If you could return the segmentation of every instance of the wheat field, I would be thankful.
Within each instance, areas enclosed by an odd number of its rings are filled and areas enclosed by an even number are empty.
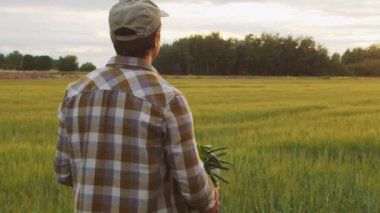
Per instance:
[[[218,78],[177,78],[169,77],[169,81],[183,92],[188,100],[194,116],[197,142],[201,144],[210,144],[216,147],[229,146],[228,155],[224,158],[233,163],[230,171],[222,173],[231,183],[221,185],[222,212],[380,212],[380,79],[372,78],[238,78],[234,79]],[[74,79],[7,79],[0,81],[0,175],[0,212],[72,212],[72,196],[70,188],[58,185],[55,181],[53,170],[53,159],[56,140],[57,124],[56,113],[58,105],[64,93],[65,86]]]

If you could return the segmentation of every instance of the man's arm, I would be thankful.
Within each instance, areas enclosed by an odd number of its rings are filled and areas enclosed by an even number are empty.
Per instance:
[[[68,144],[66,131],[64,125],[64,113],[62,107],[63,103],[59,106],[58,113],[59,124],[58,135],[58,140],[56,148],[55,156],[54,165],[56,176],[57,181],[62,184],[66,185],[71,186],[73,185],[72,180],[70,162],[70,157],[69,144]]]
[[[181,95],[177,95],[166,107],[164,111],[166,130],[166,139],[165,150],[170,168],[170,172],[181,194],[187,201],[190,206],[195,209],[204,210],[214,207],[214,204],[217,203],[217,193],[210,182],[207,174],[199,157],[194,136],[193,123],[192,115],[185,98]]]

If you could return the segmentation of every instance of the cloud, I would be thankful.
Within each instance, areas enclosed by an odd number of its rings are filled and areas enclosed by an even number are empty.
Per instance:
[[[0,7],[12,7],[12,6],[25,8],[26,7],[53,7],[68,8],[76,10],[89,10],[93,9],[100,10],[109,10],[109,9],[113,4],[117,2],[116,0],[112,1],[96,0],[79,0],[81,1],[73,0],[58,1],[56,0],[27,0],[29,1],[21,0],[14,0],[10,1],[0,1]]]
[[[224,5],[231,5],[239,3],[248,3],[271,4],[280,4],[295,8],[306,10],[319,10],[337,15],[350,16],[376,16],[380,14],[380,1],[376,0],[344,0],[346,1],[338,0],[321,0],[317,1],[309,0],[234,0],[195,0],[191,1],[185,0],[155,0],[153,1],[159,5],[169,3],[186,4],[209,5],[211,10],[213,6]],[[118,2],[118,0],[104,1],[106,0],[80,0],[82,1],[72,0],[59,1],[53,0],[14,0],[10,1],[0,1],[0,7],[14,6],[21,7],[50,7],[55,6],[77,10],[89,10],[93,9],[100,10],[104,10],[108,11],[112,5]]]
[[[99,66],[105,64],[107,59],[104,54],[113,55],[112,45],[109,40],[108,31],[108,12],[100,10],[96,12],[85,10],[68,10],[55,6],[33,7],[21,7],[9,6],[7,7],[0,7],[0,26],[2,29],[0,36],[0,52],[4,53],[17,50],[25,54],[48,55],[55,57],[67,55],[71,54],[78,55],[81,62],[90,61],[94,62]]]
[[[307,2],[300,0],[288,0],[287,4],[297,5],[299,7],[304,8],[310,10],[314,9],[324,11],[332,14],[346,16],[354,17],[361,16],[368,16],[379,15],[380,9],[380,2],[377,0],[363,0],[359,1],[355,0],[349,0],[343,1],[339,0],[319,1],[307,1]]]
[[[238,0],[234,1],[230,0],[194,0],[190,3],[197,4],[206,4],[210,5],[211,10],[213,6],[224,5],[229,5],[241,3],[258,3],[263,5],[266,4],[270,5],[271,4],[285,5],[293,8],[297,8],[301,10],[321,11],[332,14],[337,15],[354,17],[361,16],[378,16],[380,13],[380,1],[376,0],[344,0],[346,1],[338,0],[317,0],[319,1],[311,0]],[[179,3],[186,4],[190,2],[186,0],[157,0],[157,4],[164,3]]]
[[[375,1],[365,1],[361,2],[349,0],[344,3],[335,0],[325,1],[313,1],[308,2],[297,0],[290,0],[286,1],[236,1],[234,4],[229,1],[220,1],[211,6],[212,2],[194,3],[189,4],[179,3],[169,3],[166,1],[160,5],[172,15],[164,22],[164,29],[168,29],[168,35],[172,40],[176,35],[185,36],[191,34],[200,33],[204,34],[216,31],[220,32],[225,35],[238,37],[241,38],[248,33],[259,34],[264,32],[275,33],[279,33],[284,36],[288,35],[301,36],[312,36],[316,41],[329,48],[331,52],[344,52],[346,48],[352,48],[359,45],[364,46],[380,42],[379,34],[380,24],[380,13],[378,7],[372,7],[379,4]],[[373,14],[366,16],[355,15],[366,13]],[[362,6],[355,10],[359,5]],[[179,25],[178,20],[181,20]]]

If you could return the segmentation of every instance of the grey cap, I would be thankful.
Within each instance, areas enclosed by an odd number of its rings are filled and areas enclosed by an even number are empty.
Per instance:
[[[121,0],[111,8],[109,15],[109,22],[111,39],[121,41],[129,41],[134,40],[139,38],[143,38],[148,36],[159,28],[161,24],[161,17],[166,17],[170,15],[164,11],[160,10],[156,4],[149,0]],[[114,35],[116,30],[123,27],[128,28],[136,32],[136,34],[125,36]]]

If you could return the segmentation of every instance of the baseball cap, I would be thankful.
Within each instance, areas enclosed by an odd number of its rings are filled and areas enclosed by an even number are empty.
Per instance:
[[[170,15],[162,10],[160,10],[156,4],[149,0],[121,0],[111,8],[109,15],[109,22],[111,39],[121,41],[129,41],[134,40],[139,38],[143,38],[148,36],[159,28],[161,24],[161,17],[166,17]],[[131,30],[137,33],[136,34],[128,35],[115,35],[116,30],[123,27]]]

